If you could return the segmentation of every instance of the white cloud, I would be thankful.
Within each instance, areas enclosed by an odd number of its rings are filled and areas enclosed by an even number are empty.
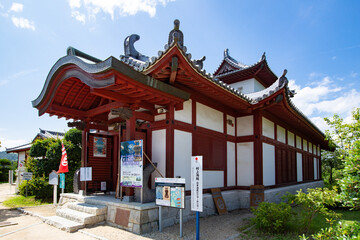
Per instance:
[[[334,56],[330,59],[335,60],[336,60],[336,58],[338,57]]]
[[[139,12],[146,12],[153,18],[156,14],[156,9],[158,5],[166,6],[167,3],[174,0],[111,0],[105,1],[101,0],[68,0],[70,7],[72,11],[72,16],[76,18],[78,21],[83,22],[85,21],[85,14],[79,12],[80,10],[85,11],[89,19],[95,19],[97,14],[101,11],[106,14],[110,15],[112,20],[114,20],[114,16],[117,14],[120,16],[131,16],[136,14]],[[74,14],[75,11],[78,11],[78,13]]]
[[[18,79],[31,74],[38,71],[38,69],[28,69],[30,70],[26,70],[18,72],[7,77],[5,78],[7,79],[0,80],[0,86],[6,85],[6,84],[15,79]]]
[[[10,148],[26,144],[30,142],[31,141],[28,141],[24,139],[11,139],[0,137],[1,146],[0,151],[6,150],[4,149],[6,148]]]
[[[6,85],[9,81],[5,79],[6,80],[0,80],[0,86]]]
[[[359,73],[353,72],[349,75],[353,78],[356,78],[358,74]]]
[[[336,113],[345,119],[349,118],[352,112],[355,108],[360,106],[360,92],[355,89],[348,89],[340,87],[333,83],[328,75],[320,81],[315,83],[310,86],[302,87],[296,84],[294,80],[289,81],[289,89],[295,89],[297,93],[292,100],[296,106],[316,124],[320,129],[324,130],[328,128],[327,125],[323,119],[323,117],[332,117]]]
[[[4,7],[0,2],[0,9],[4,9]]]
[[[86,18],[85,14],[82,14],[78,11],[72,11],[71,16],[74,17],[75,17],[75,19],[85,24],[86,20]]]
[[[10,19],[12,19],[13,24],[17,27],[21,28],[30,29],[34,31],[35,31],[35,27],[34,22],[28,20],[28,19],[21,17],[14,17],[14,16]]]
[[[19,3],[12,3],[12,5],[10,9],[9,8],[9,12],[22,12],[24,5]]]

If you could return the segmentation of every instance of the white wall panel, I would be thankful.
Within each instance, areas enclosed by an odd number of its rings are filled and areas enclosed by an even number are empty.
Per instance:
[[[249,79],[231,84],[229,85],[232,87],[242,92],[243,93],[248,94],[246,93],[251,93],[263,90],[265,87],[255,79],[254,78],[250,78],[252,79]]]
[[[262,118],[262,135],[270,138],[274,139],[274,123],[271,121],[263,117]]]
[[[263,143],[263,182],[264,186],[276,185],[275,184],[275,146],[265,143]]]
[[[303,139],[303,149],[304,151],[308,151],[308,144],[307,140]]]
[[[289,131],[287,132],[288,134],[288,145],[295,147],[294,133],[293,133]]]
[[[321,151],[320,147],[317,147],[317,155],[320,156],[321,155]]]
[[[215,109],[209,107],[200,103],[196,102],[196,125],[199,126],[216,131],[224,133],[224,127],[223,123],[224,119],[223,117],[223,113]]]
[[[235,186],[235,167],[236,169],[235,160],[235,143],[231,142],[227,142],[227,186]]]
[[[313,147],[312,143],[309,142],[309,146],[308,149],[309,147],[309,152],[312,153],[313,151]]]
[[[165,120],[166,118],[166,114],[158,114],[160,115],[155,115],[154,120],[157,121]]]
[[[296,153],[297,167],[297,181],[299,182],[303,181],[302,165],[302,154],[300,153]]]
[[[183,109],[178,111],[175,111],[174,114],[174,119],[180,121],[185,122],[191,124],[192,122],[192,101],[190,98],[189,100],[184,102],[183,105]]]
[[[317,148],[315,144],[313,144],[313,154],[316,155],[317,155]]]
[[[318,178],[318,159],[316,158],[315,157],[313,161],[314,165],[314,179],[317,180]]]
[[[286,135],[285,128],[281,127],[282,126],[277,125],[277,139],[279,142],[286,143]]]
[[[253,121],[254,123],[253,115],[249,115],[251,116],[238,117],[237,120],[237,136],[246,136],[253,135],[254,131]]]
[[[229,124],[228,122],[226,123],[227,129],[227,134],[233,136],[235,136],[235,117],[233,117],[229,115],[226,116],[227,121],[231,121],[232,123],[233,124]]]
[[[203,187],[204,189],[209,188],[213,188],[224,187],[224,171],[203,171]]]
[[[297,136],[296,137],[296,146],[298,149],[302,149],[302,141],[301,137]]]
[[[166,170],[166,131],[167,130],[163,129],[162,130],[158,130],[152,131],[152,158],[151,158],[154,163],[157,163],[157,167],[160,172],[165,176]],[[155,177],[160,177],[160,176],[155,170],[152,174],[152,188],[154,188],[154,181]]]
[[[237,184],[240,186],[247,186],[254,185],[254,146],[253,142],[246,142],[242,143],[237,143]]]
[[[190,190],[191,188],[191,167],[192,145],[192,133],[187,132],[178,130],[174,130],[174,175],[175,177],[180,176],[186,179],[186,190]]]

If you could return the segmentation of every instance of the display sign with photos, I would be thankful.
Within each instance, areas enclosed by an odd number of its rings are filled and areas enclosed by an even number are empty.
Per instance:
[[[185,179],[183,178],[155,178],[156,199],[155,203],[160,206],[164,206],[184,209],[185,207]]]
[[[94,144],[93,149],[94,149],[93,153],[94,157],[106,157],[107,139],[108,138],[98,137],[94,137]]]
[[[121,142],[121,181],[120,185],[124,187],[142,187],[143,183],[142,178],[143,180],[143,140],[136,140],[132,141]]]

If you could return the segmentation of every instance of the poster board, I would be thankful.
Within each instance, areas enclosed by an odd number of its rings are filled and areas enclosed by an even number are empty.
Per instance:
[[[212,196],[218,212],[220,216],[221,215],[227,213],[227,209],[223,198],[221,192],[222,191],[218,188],[215,188],[211,189]]]
[[[258,207],[259,204],[264,201],[264,185],[251,185],[250,188],[250,207]]]
[[[49,184],[52,185],[58,185],[58,174],[54,171],[50,173],[49,176]]]
[[[203,157],[201,156],[193,156],[191,159],[191,211],[203,212],[203,179],[202,175],[203,163]]]
[[[156,199],[155,203],[160,206],[164,206],[184,209],[185,207],[185,178],[155,178]]]
[[[22,180],[31,180],[32,178],[32,172],[23,172],[19,175],[22,177]]]
[[[96,137],[94,136],[93,156],[96,157],[106,157],[107,151],[106,153],[107,145],[107,138],[100,137]]]
[[[131,141],[121,142],[121,176],[120,185],[124,187],[142,187],[143,183],[142,178],[143,180],[143,140],[135,140]]]
[[[60,181],[59,188],[64,189],[65,189],[65,173],[61,173],[59,175],[60,177]]]
[[[81,167],[80,170],[80,181],[92,181],[92,167]]]

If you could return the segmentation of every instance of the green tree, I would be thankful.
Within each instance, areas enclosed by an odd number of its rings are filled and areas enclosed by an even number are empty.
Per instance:
[[[324,118],[330,129],[325,131],[326,138],[329,142],[329,147],[334,151],[322,151],[322,169],[324,174],[323,178],[328,180],[330,185],[334,182],[333,173],[337,170],[342,170],[344,166],[343,162],[348,155],[350,150],[353,146],[354,142],[360,140],[360,108],[356,108],[352,113],[352,117],[351,122],[345,122],[343,118],[336,114],[331,118]]]
[[[6,159],[0,159],[0,182],[5,181],[7,181],[8,177],[8,171],[10,170],[11,166],[12,165],[10,160]]]

